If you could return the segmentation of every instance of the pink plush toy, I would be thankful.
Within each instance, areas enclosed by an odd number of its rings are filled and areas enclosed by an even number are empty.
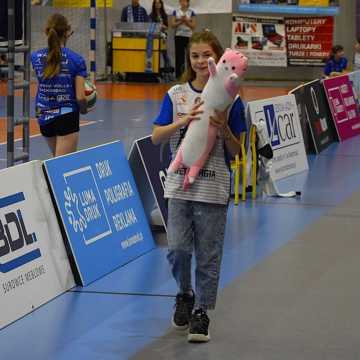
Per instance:
[[[215,143],[217,134],[217,128],[210,124],[209,117],[214,114],[214,108],[222,112],[231,104],[238,93],[240,88],[240,79],[247,69],[247,58],[237,50],[227,49],[216,66],[213,58],[208,58],[208,65],[210,76],[208,82],[203,90],[201,98],[205,103],[200,108],[203,112],[198,120],[193,121],[189,124],[188,129],[175,158],[168,169],[168,173],[174,172],[181,167],[187,167],[183,185],[184,191],[194,182],[199,172],[206,162],[209,155]]]

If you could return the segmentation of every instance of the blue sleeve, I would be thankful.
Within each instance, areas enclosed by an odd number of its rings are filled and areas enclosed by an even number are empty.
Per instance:
[[[328,60],[324,68],[324,74],[326,75],[330,75],[330,74],[332,71],[332,66],[331,59],[329,62]]]
[[[343,70],[345,70],[347,68],[348,62],[347,58],[344,58],[344,65]]]
[[[166,94],[162,103],[158,116],[154,119],[153,124],[156,125],[162,126],[171,124],[173,121],[173,106],[172,101],[169,95],[170,94]]]
[[[85,78],[87,77],[87,73],[86,64],[84,58],[80,56],[78,56],[75,60],[75,66],[76,64],[75,72],[75,76],[80,76]]]
[[[240,97],[237,97],[230,111],[229,116],[228,124],[233,134],[238,138],[241,132],[246,132],[247,130],[246,126],[245,111],[243,103]]]
[[[192,10],[191,17],[195,17],[196,15],[194,11],[193,12]]]

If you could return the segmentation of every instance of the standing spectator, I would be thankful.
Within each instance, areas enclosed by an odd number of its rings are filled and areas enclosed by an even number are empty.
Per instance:
[[[153,0],[152,6],[152,10],[149,17],[150,17],[150,21],[153,22],[160,23],[161,25],[161,31],[165,33],[166,34],[168,27],[168,17],[165,10],[163,1],[161,0]]]
[[[336,76],[340,75],[344,72],[346,71],[348,62],[347,58],[344,55],[344,50],[343,46],[339,45],[335,45],[332,49],[324,67],[324,72],[325,76]]]
[[[144,7],[140,6],[140,1],[138,0],[131,0],[131,4],[123,8],[121,18],[121,22],[148,22],[149,20],[147,13]]]
[[[168,21],[168,17],[165,10],[163,1],[161,0],[153,0],[152,7],[152,12],[151,12],[149,17],[151,22],[161,23],[160,24],[161,29],[160,30],[164,41],[166,41],[167,37]],[[162,50],[162,54],[164,63],[165,72],[172,72],[171,67],[170,60],[168,56],[166,48]]]
[[[360,38],[358,38],[354,48],[355,48],[354,60],[353,71],[360,70]]]
[[[193,31],[196,26],[196,17],[194,11],[190,7],[190,0],[179,0],[180,8],[174,11],[171,20],[171,25],[175,30],[175,58],[176,78],[179,78],[184,71],[185,59],[185,55],[188,43]]]
[[[38,86],[35,104],[37,116],[41,134],[44,136],[53,155],[58,156],[67,154],[76,151],[79,135],[79,112],[83,114],[87,113],[87,104],[85,94],[85,79],[87,75],[85,60],[77,53],[66,47],[67,40],[72,34],[71,28],[67,20],[63,15],[55,13],[48,19],[45,30],[45,33],[47,37],[48,47],[36,51],[31,54],[31,61],[38,80]]]

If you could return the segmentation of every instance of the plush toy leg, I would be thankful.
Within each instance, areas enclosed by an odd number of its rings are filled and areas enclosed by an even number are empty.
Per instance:
[[[201,169],[201,167],[195,166],[191,166],[191,169],[190,167],[188,176],[189,180],[189,183],[192,184],[193,184]]]
[[[189,178],[189,173],[190,169],[187,169],[184,177],[183,186],[183,190],[186,191],[187,191],[190,185]]]
[[[183,164],[183,160],[181,148],[180,148],[175,158],[171,163],[167,171],[168,173],[172,173],[179,169],[182,165]]]

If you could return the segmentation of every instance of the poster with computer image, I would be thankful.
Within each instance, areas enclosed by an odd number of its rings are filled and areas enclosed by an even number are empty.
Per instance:
[[[244,16],[237,14],[233,14],[232,31],[232,48],[237,49],[243,53],[248,57],[250,66],[260,66],[287,67],[286,43],[284,18],[280,17],[250,16]]]
[[[320,80],[317,79],[302,85],[289,92],[294,94],[297,102],[299,116],[303,134],[304,142],[307,153],[319,153],[328,147],[333,142],[337,140],[337,134],[327,101],[325,92]]]

